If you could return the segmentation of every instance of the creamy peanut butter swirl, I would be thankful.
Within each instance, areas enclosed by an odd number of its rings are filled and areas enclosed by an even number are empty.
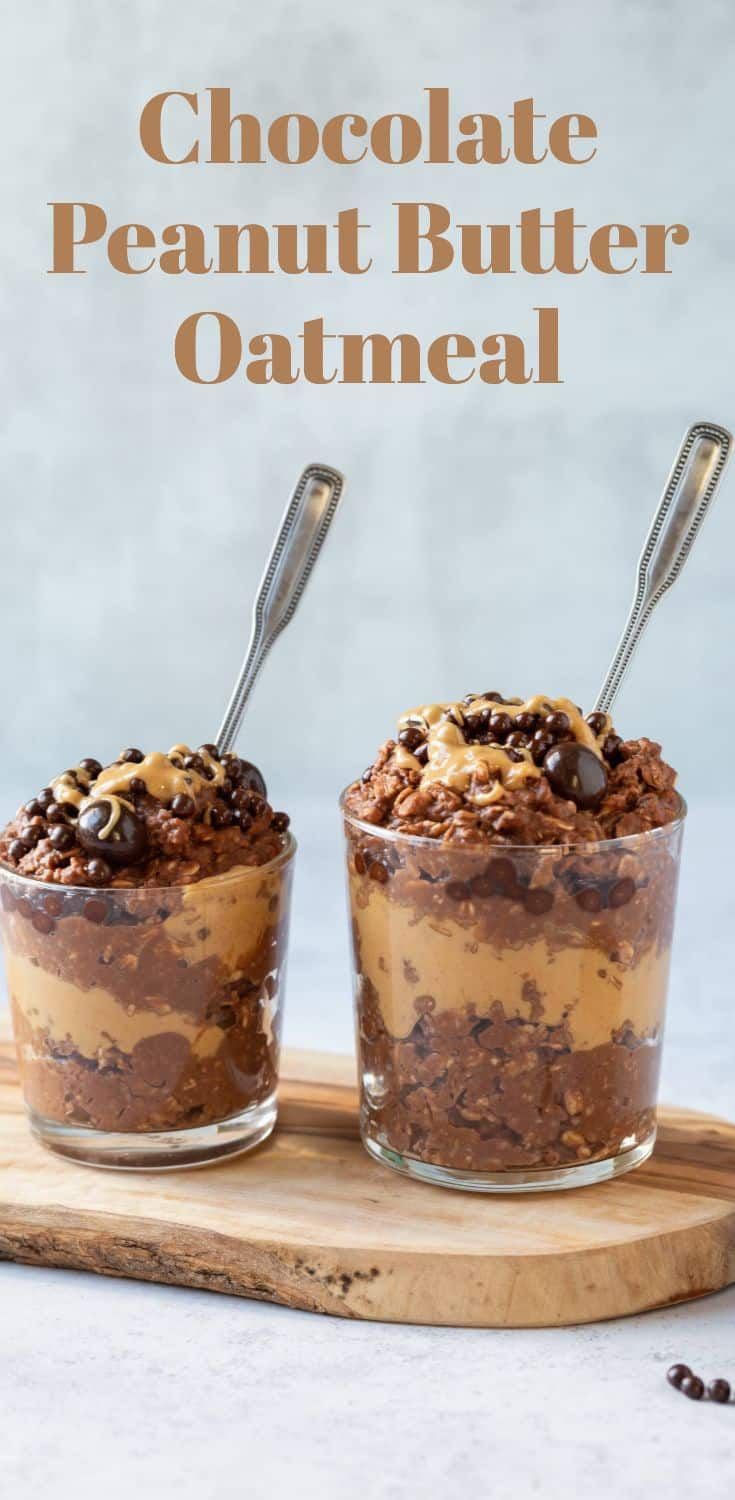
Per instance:
[[[432,703],[408,710],[399,719],[398,732],[415,726],[426,734],[427,757],[424,765],[405,747],[399,744],[395,753],[397,762],[420,773],[422,784],[440,782],[458,792],[467,793],[469,799],[482,807],[501,799],[506,788],[512,789],[541,776],[541,770],[535,763],[530,749],[514,747],[512,756],[502,744],[468,743],[464,727],[467,721],[482,715],[503,712],[513,719],[524,713],[540,717],[555,713],[565,713],[571,723],[566,737],[588,747],[602,760],[602,745],[610,727],[608,718],[599,734],[595,734],[575,704],[565,697],[553,698],[538,694],[527,699],[497,700],[479,696],[465,703]]]
[[[206,774],[185,766],[184,761],[194,753],[184,744],[176,744],[166,754],[158,751],[150,752],[139,762],[116,762],[105,768],[93,779],[86,767],[79,765],[55,778],[50,784],[56,803],[69,803],[80,812],[93,801],[103,798],[111,803],[110,827],[98,835],[103,838],[110,833],[119,819],[121,806],[130,806],[124,801],[133,780],[143,781],[149,794],[162,802],[170,802],[177,794],[186,794],[196,799],[203,790],[221,786],[226,776],[225,767],[205,750],[196,752],[204,766]]]

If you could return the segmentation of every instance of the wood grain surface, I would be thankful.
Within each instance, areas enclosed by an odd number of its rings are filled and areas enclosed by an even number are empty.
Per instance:
[[[0,1042],[0,1259],[73,1268],[231,1293],[340,1316],[427,1324],[495,1327],[564,1325],[616,1317],[707,1294],[735,1281],[735,1125],[679,1108],[661,1110],[659,1142],[650,1163],[617,1181],[573,1192],[485,1198],[412,1183],[370,1162],[359,1142],[352,1060],[323,1054],[285,1053],[279,1127],[272,1140],[248,1156],[203,1169],[144,1174],[89,1170],[52,1156],[32,1140],[25,1120],[12,1047],[5,1032]]]

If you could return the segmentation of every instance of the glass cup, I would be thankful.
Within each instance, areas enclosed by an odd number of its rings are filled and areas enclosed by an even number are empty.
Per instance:
[[[195,884],[164,888],[86,888],[51,885],[26,879],[0,866],[0,920],[21,1081],[32,1130],[45,1147],[93,1166],[152,1168],[197,1165],[252,1148],[269,1135],[275,1123],[281,1017],[295,842],[291,837],[285,849],[267,865],[239,868]]]
[[[370,1155],[406,1174],[434,1184],[481,1191],[524,1191],[585,1185],[621,1174],[645,1161],[654,1147],[656,1102],[685,804],[676,821],[662,828],[624,838],[568,847],[469,846],[418,838],[373,827],[344,813],[349,903],[352,920],[362,1139]]]

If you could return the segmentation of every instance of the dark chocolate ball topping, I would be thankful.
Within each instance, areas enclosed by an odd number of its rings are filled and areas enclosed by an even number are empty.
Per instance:
[[[594,810],[604,797],[608,782],[607,774],[604,764],[591,749],[574,741],[566,741],[549,749],[543,761],[543,770],[553,790],[558,796],[571,801],[581,810]]]
[[[98,857],[90,863],[105,862],[113,867],[137,863],[145,856],[148,844],[145,826],[141,818],[120,803],[118,818],[109,834],[103,838],[99,836],[109,823],[114,805],[108,798],[100,798],[90,803],[80,814],[77,827],[77,834],[79,842],[87,853]]]

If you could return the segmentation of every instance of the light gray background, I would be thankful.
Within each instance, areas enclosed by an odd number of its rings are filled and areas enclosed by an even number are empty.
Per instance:
[[[287,1032],[298,1044],[349,1047],[351,1026],[335,799],[411,702],[487,688],[593,698],[624,616],[641,539],[684,427],[701,416],[733,425],[732,118],[735,13],[729,1],[569,0],[366,6],[129,1],[125,6],[44,0],[19,8],[3,1],[2,459],[3,551],[0,791],[7,810],[77,756],[213,736],[244,647],[251,599],[290,487],[305,461],[324,458],[348,473],[345,505],[297,622],[278,646],[256,695],[239,748],[264,767],[276,804],[290,807],[301,843]],[[456,1493],[462,1474],[473,1493],[493,1494],[502,1471],[518,1495],[620,1492],[620,1430],[626,1433],[626,1495],[661,1494],[672,1482],[721,1492],[732,1448],[732,1414],[688,1407],[661,1385],[661,1371],[675,1355],[726,1368],[734,1299],[589,1331],[504,1336],[354,1327],[199,1296],[4,1268],[0,1282],[12,1473],[27,1495],[88,1493],[103,1475],[108,1493],[272,1496],[298,1476],[302,1495]],[[735,491],[730,478],[684,578],[651,629],[616,714],[622,732],[660,737],[691,805],[664,1088],[667,1097],[733,1114],[730,939],[735,910],[728,849],[735,832],[729,752],[735,728],[731,665]],[[601,132],[597,159],[587,167],[331,167],[161,167],[137,145],[137,114],[154,91],[229,84],[235,106],[270,119],[283,111],[421,112],[424,85],[449,85],[456,112],[504,112],[529,93],[548,114],[590,112]],[[530,330],[535,303],[560,306],[563,387],[409,388],[190,386],[176,373],[171,346],[180,319],[207,306],[231,313],[247,336],[263,330],[297,333],[305,317],[323,315],[332,330],[491,333]],[[374,229],[382,264],[364,278],[119,277],[92,251],[87,277],[50,278],[50,199],[92,199],[117,223],[326,221],[355,204]],[[669,277],[471,278],[459,271],[413,280],[391,276],[392,198],[444,201],[459,221],[512,221],[523,207],[574,207],[585,223],[686,221],[692,232]],[[74,1467],[84,1433],[85,1476]]]

